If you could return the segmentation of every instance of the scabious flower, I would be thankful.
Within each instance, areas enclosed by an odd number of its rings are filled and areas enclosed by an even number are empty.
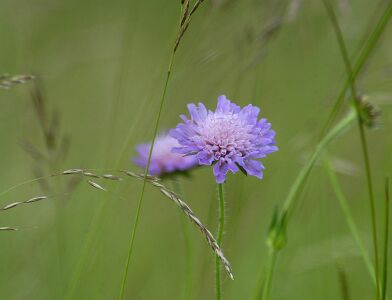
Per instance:
[[[190,156],[185,156],[171,151],[173,147],[177,147],[181,145],[173,138],[166,134],[162,134],[156,138],[151,158],[149,169],[149,174],[155,176],[159,176],[180,171],[184,171],[189,169],[197,165],[197,158]],[[146,144],[141,144],[136,147],[136,150],[139,156],[134,158],[133,157],[133,162],[140,167],[144,168],[147,166],[150,148],[151,148],[151,142]]]
[[[209,110],[200,102],[197,107],[194,103],[188,105],[188,109],[191,117],[189,120],[185,115],[180,116],[184,123],[178,124],[176,128],[170,131],[170,135],[177,140],[181,146],[173,148],[173,152],[185,155],[195,156],[201,165],[214,165],[213,171],[216,178],[217,183],[223,183],[229,170],[235,174],[240,169],[247,174],[257,177],[261,179],[263,175],[262,171],[264,167],[261,162],[255,159],[262,158],[278,149],[275,145],[275,133],[271,128],[271,124],[264,118],[258,120],[260,109],[252,105],[248,105],[243,108],[233,103],[223,95],[218,98],[217,106],[215,112]]]

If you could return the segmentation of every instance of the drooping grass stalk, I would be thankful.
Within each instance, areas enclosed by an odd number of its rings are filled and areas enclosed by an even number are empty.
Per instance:
[[[390,210],[389,185],[389,177],[386,178],[385,187],[385,220],[384,239],[384,243],[383,274],[382,283],[381,300],[385,300],[387,296],[387,289],[388,269],[388,265],[389,233],[389,218]]]
[[[216,240],[209,230],[198,217],[191,208],[176,192],[172,191],[164,185],[158,177],[147,175],[147,183],[161,192],[166,198],[171,200],[188,218],[203,235],[211,249],[220,259],[228,275],[232,280],[234,279],[232,269],[230,263],[225,256],[222,250],[219,246]],[[125,178],[111,174],[99,174],[95,172],[101,172],[120,173],[134,179],[145,181],[144,174],[139,174],[128,170],[104,169],[99,170],[95,169],[69,169],[57,172],[47,176],[32,179],[15,185],[0,193],[0,197],[17,188],[27,184],[54,177],[61,176],[78,176],[93,188],[107,193],[108,190],[95,181],[96,180],[122,182]],[[14,202],[0,208],[0,211],[6,211],[19,206],[38,202],[57,195],[46,195],[44,196],[36,196],[23,201]],[[94,177],[94,181],[89,179]]]
[[[342,32],[332,6],[327,0],[323,0],[323,2],[334,29],[347,74],[349,85],[354,106],[356,110],[362,151],[365,167],[368,192],[370,207],[372,230],[373,246],[374,256],[375,276],[377,284],[376,287],[376,299],[380,299],[380,293],[379,289],[380,285],[379,278],[379,260],[378,247],[377,228],[375,204],[370,163],[365,131],[358,94],[355,85],[355,80],[353,76],[353,72],[348,54]]]
[[[0,74],[0,90],[3,89],[9,89],[16,85],[23,84],[29,82],[35,78],[33,75],[16,75],[4,74]]]
[[[158,112],[156,120],[147,163],[144,174],[144,178],[140,195],[135,215],[135,220],[132,228],[129,242],[128,253],[124,269],[123,277],[120,288],[119,299],[122,300],[124,296],[126,282],[129,268],[132,257],[134,242],[140,217],[140,213],[143,201],[149,167],[151,162],[151,158],[159,126],[160,119],[165,100],[168,84],[171,76],[174,59],[177,50],[181,40],[187,29],[190,23],[191,17],[201,3],[203,1],[198,0],[190,12],[189,11],[189,0],[183,0],[181,3],[181,11],[178,28],[178,32],[169,60],[169,64],[163,89]]]
[[[347,200],[345,196],[339,183],[335,173],[332,169],[329,159],[325,155],[324,160],[324,166],[336,196],[339,202],[339,204],[344,215],[352,236],[358,247],[367,269],[375,285],[377,284],[373,265],[370,257],[361,238],[356,224]]]
[[[192,286],[193,276],[193,262],[192,243],[190,234],[189,229],[189,224],[185,220],[182,215],[179,214],[180,223],[184,240],[185,248],[185,259],[187,263],[186,270],[184,278],[184,283],[185,281],[182,299],[186,300],[190,298]],[[172,180],[173,184],[173,188],[174,192],[178,194],[181,198],[183,196],[180,179],[177,177]]]
[[[341,109],[345,99],[346,93],[350,86],[350,82],[354,82],[362,70],[365,64],[372,53],[387,25],[392,15],[392,4],[390,1],[383,14],[372,32],[369,37],[366,41],[355,62],[353,66],[351,74],[345,81],[334,105],[333,106],[325,124],[322,130],[322,136],[324,136],[336,118]]]
[[[284,203],[283,208],[280,214],[276,213],[270,228],[268,243],[269,247],[268,260],[269,264],[266,273],[266,279],[263,284],[259,284],[255,296],[257,300],[259,295],[261,295],[263,290],[263,300],[269,300],[269,296],[272,283],[272,276],[275,268],[278,255],[278,252],[284,247],[285,243],[286,229],[296,203],[295,200],[298,199],[297,195],[303,186],[314,164],[331,141],[332,141],[351,125],[356,119],[356,113],[351,109],[348,114],[318,143],[312,155],[302,168],[296,178],[289,191]]]
[[[218,184],[218,192],[219,210],[217,238],[217,242],[220,247],[222,244],[222,240],[225,221],[225,208],[224,193],[224,189],[223,184]],[[221,288],[221,266],[220,261],[218,256],[216,256],[215,263],[215,271],[216,279],[215,277],[216,291],[216,300],[220,300],[222,295]]]

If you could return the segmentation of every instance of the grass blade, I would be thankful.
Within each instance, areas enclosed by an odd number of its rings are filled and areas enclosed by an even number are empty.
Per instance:
[[[386,178],[385,187],[385,215],[384,246],[384,253],[383,268],[382,289],[381,294],[382,300],[385,300],[387,296],[387,285],[388,273],[388,269],[389,237],[389,220],[390,208],[389,187],[389,177]]]
[[[354,64],[352,70],[351,75],[347,78],[342,87],[339,94],[337,99],[331,110],[331,111],[323,128],[321,136],[325,134],[331,126],[333,122],[336,118],[341,109],[345,99],[346,93],[350,86],[350,82],[354,82],[362,70],[366,62],[372,53],[387,25],[391,17],[392,13],[392,3],[389,2],[377,24],[367,40]]]
[[[373,243],[375,274],[377,284],[376,287],[376,299],[380,299],[380,293],[379,289],[380,285],[379,278],[379,263],[378,244],[377,229],[375,203],[372,180],[372,175],[369,157],[368,147],[365,132],[364,123],[362,120],[362,116],[360,100],[355,86],[355,77],[351,65],[342,32],[332,6],[327,0],[323,0],[325,8],[333,26],[339,47],[343,59],[347,74],[348,81],[354,106],[356,110],[362,151],[365,167],[368,193],[370,208]],[[392,3],[390,6],[392,12]]]
[[[272,262],[267,269],[266,277],[269,280],[265,280],[263,284],[259,285],[255,294],[257,299],[263,289],[263,291],[268,291],[268,293],[264,292],[263,300],[269,300],[269,293],[272,283],[272,276],[276,265],[277,257],[277,253],[285,246],[280,241],[285,233],[287,226],[295,206],[298,193],[303,186],[314,164],[329,144],[331,142],[350,126],[356,119],[356,113],[351,109],[347,116],[339,122],[317,145],[312,155],[302,168],[293,183],[285,200],[281,214],[277,216],[276,225],[273,229],[276,231],[273,235],[269,235],[268,245],[270,246],[268,261]]]
[[[346,198],[339,183],[335,173],[333,171],[328,158],[325,155],[324,160],[324,166],[334,191],[337,199],[344,215],[352,236],[358,247],[367,269],[375,285],[377,284],[373,265],[371,261],[370,257],[362,240],[359,233],[357,226],[355,222]]]

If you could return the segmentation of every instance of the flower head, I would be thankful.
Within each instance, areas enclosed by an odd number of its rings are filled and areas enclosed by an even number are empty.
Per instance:
[[[228,171],[235,173],[240,169],[247,174],[261,178],[264,167],[261,162],[255,159],[262,158],[278,149],[275,145],[275,133],[271,128],[271,124],[265,119],[258,120],[260,109],[252,105],[248,105],[243,108],[233,103],[223,95],[218,98],[217,106],[215,112],[209,110],[200,102],[197,107],[195,104],[189,104],[188,108],[191,118],[190,120],[185,116],[181,116],[184,123],[178,124],[176,128],[170,131],[170,135],[178,141],[181,146],[173,148],[172,152],[196,156],[200,165],[210,165],[214,164],[214,174],[218,183],[224,183]]]
[[[185,156],[171,151],[173,147],[181,146],[176,139],[172,138],[168,134],[164,134],[157,137],[155,141],[150,163],[149,170],[149,174],[155,176],[160,176],[169,173],[180,171],[184,171],[193,167],[197,165],[197,159],[192,156]],[[133,162],[140,167],[144,168],[147,166],[150,148],[151,148],[151,142],[146,144],[141,144],[136,147],[139,156],[134,158]]]

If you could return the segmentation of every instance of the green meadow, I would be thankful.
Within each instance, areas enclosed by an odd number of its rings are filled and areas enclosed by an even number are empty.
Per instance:
[[[192,223],[181,208],[144,176],[145,170],[132,163],[137,144],[148,142],[177,125],[181,114],[189,115],[186,104],[202,102],[211,110],[215,109],[218,96],[223,95],[242,107],[251,104],[261,108],[260,116],[272,123],[279,149],[261,160],[265,167],[263,180],[240,173],[229,173],[224,184],[225,222],[221,247],[233,270],[233,281],[221,265],[221,299],[302,300],[384,300],[392,297],[391,263],[386,220],[388,215],[388,176],[392,175],[392,24],[392,4],[390,0],[371,1],[325,0],[311,1],[289,0],[205,0],[189,15],[195,0],[186,11],[187,0],[154,1],[1,0],[0,5],[0,203],[0,238],[0,300],[27,299],[47,300],[68,299],[216,299],[216,268],[215,255],[199,228]],[[218,228],[218,190],[211,166],[200,166],[179,177],[165,177],[159,182],[185,202],[216,239]],[[122,170],[136,172],[141,178],[126,175]],[[181,20],[189,25],[181,34]],[[173,57],[170,77],[166,72]],[[342,124],[350,112],[352,117],[346,124]],[[117,177],[96,178],[105,174]],[[134,238],[129,257],[132,232]]]

